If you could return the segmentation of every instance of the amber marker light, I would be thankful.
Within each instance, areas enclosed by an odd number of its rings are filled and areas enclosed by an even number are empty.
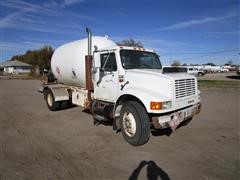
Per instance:
[[[162,108],[162,102],[150,102],[150,109],[153,110],[161,110]]]

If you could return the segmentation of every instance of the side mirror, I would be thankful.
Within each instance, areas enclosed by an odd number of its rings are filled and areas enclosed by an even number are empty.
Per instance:
[[[94,58],[94,62],[93,67],[96,68],[100,68],[101,67],[101,63],[100,54],[99,52],[94,52],[94,56],[93,54]]]
[[[105,72],[105,69],[104,68],[100,68],[100,72],[103,73]]]
[[[94,67],[92,70],[92,75],[93,81],[98,82],[100,77],[100,68],[98,68]]]
[[[97,67],[93,67],[92,70],[92,74],[98,73],[97,72],[98,68]]]
[[[100,61],[101,63],[100,58],[100,53],[98,52],[94,52],[93,56],[94,58],[92,71],[92,75],[93,81],[98,82],[100,77],[100,68],[101,64]]]

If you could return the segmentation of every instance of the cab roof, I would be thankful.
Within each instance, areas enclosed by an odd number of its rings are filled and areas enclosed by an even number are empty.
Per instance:
[[[99,51],[103,51],[116,50],[124,50],[122,49],[126,50],[130,50],[143,51],[155,53],[158,53],[155,51],[150,49],[137,47],[123,46],[112,46],[114,47],[110,47],[97,50]]]

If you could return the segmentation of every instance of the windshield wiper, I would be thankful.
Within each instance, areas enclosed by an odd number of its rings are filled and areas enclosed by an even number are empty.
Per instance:
[[[146,68],[153,69],[153,67],[147,64],[142,64],[138,67]]]

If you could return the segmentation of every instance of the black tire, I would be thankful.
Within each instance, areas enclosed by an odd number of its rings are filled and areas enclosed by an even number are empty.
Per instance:
[[[199,72],[201,73],[198,73],[198,76],[203,76],[203,73]]]
[[[49,71],[47,74],[48,83],[49,82],[55,82],[56,80],[56,79],[53,73],[51,72],[53,71]]]
[[[150,134],[150,124],[148,115],[144,107],[139,103],[135,101],[131,101],[124,103],[120,113],[120,125],[123,137],[128,143],[134,146],[137,146],[142,145],[148,142]],[[129,121],[135,122],[135,124],[133,123],[129,125]],[[133,132],[131,130],[132,128]]]
[[[45,93],[45,98],[47,106],[48,106],[49,110],[54,111],[56,111],[60,109],[61,107],[61,102],[59,101],[55,101],[55,98],[51,90],[50,89],[46,89],[44,95]]]

